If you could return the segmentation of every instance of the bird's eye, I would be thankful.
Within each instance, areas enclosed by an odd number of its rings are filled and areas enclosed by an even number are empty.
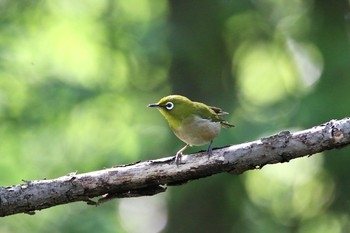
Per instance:
[[[171,102],[167,102],[165,105],[165,108],[168,110],[172,110],[174,106],[175,105]]]

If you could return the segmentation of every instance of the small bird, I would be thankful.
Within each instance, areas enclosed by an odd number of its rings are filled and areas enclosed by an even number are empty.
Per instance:
[[[212,153],[212,145],[213,139],[217,137],[222,127],[227,128],[233,127],[235,126],[222,119],[218,116],[228,114],[228,113],[221,110],[220,108],[209,106],[199,102],[194,102],[184,96],[178,95],[171,95],[164,97],[157,103],[148,104],[148,107],[156,107],[168,122],[170,127],[176,136],[181,140],[187,144],[177,152],[175,159],[177,165],[181,164],[181,158],[184,151],[190,146],[198,146],[210,143],[207,150],[209,157]]]

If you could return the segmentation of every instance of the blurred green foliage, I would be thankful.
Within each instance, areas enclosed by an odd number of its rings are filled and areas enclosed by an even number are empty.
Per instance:
[[[247,1],[219,0],[187,1],[143,0],[123,1],[119,0],[81,1],[6,1],[0,1],[0,168],[1,186],[17,184],[22,179],[51,179],[76,171],[80,173],[120,164],[172,155],[183,145],[172,133],[159,113],[145,108],[149,104],[168,94],[183,94],[194,100],[221,107],[231,113],[227,119],[237,127],[223,131],[220,137],[214,142],[215,146],[240,143],[283,130],[298,130],[320,124],[331,119],[349,116],[348,102],[350,81],[349,13],[349,3],[340,1],[287,1],[267,0]],[[289,163],[270,166],[238,176],[222,174],[192,182],[182,186],[170,188],[167,193],[152,197],[116,200],[94,209],[80,202],[39,211],[35,216],[20,214],[1,219],[0,233],[33,232],[257,232],[337,233],[350,231],[350,179],[348,179],[349,149],[345,148],[293,161]],[[193,152],[204,148],[196,147],[188,150]]]

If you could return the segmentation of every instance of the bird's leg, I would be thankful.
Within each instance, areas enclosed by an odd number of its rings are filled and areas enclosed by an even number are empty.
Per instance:
[[[212,146],[213,140],[211,140],[207,150],[208,156],[208,160],[212,154]]]
[[[187,144],[177,152],[175,157],[175,161],[177,166],[181,163],[181,159],[183,152],[184,151],[191,145]]]

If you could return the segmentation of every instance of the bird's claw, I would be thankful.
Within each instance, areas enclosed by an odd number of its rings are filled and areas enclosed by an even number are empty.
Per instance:
[[[209,145],[207,150],[208,158],[209,160],[210,158],[210,157],[213,153],[212,142],[214,141],[211,141]]]
[[[175,162],[178,167],[180,163],[181,165],[182,153],[180,152],[178,152],[175,157]]]
[[[183,153],[183,151],[187,149],[187,148],[191,145],[187,144],[177,152],[175,158],[176,165],[179,166],[180,163],[181,165],[181,160]]]
[[[213,153],[213,151],[212,147],[209,147],[207,151],[208,156],[210,157]]]

